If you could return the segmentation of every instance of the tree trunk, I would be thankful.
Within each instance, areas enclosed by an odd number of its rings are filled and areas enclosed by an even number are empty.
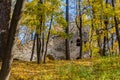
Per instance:
[[[0,79],[3,80],[9,80],[9,77],[11,68],[12,60],[13,60],[12,53],[12,49],[14,41],[14,37],[15,37],[16,30],[20,17],[22,8],[24,1],[25,0],[17,0],[14,11],[11,21],[10,25],[9,34],[8,35],[6,48],[3,50],[5,50],[4,54],[5,53],[4,59],[3,60],[1,69],[0,74]],[[11,4],[10,1],[6,0],[3,1],[10,4],[6,4],[6,6],[7,6]],[[11,13],[5,13],[10,16],[9,14]],[[3,9],[5,10],[8,8],[4,9],[6,8]],[[8,6],[10,7],[12,6]],[[7,21],[6,23],[8,23]],[[4,5],[5,7],[5,4]]]
[[[44,48],[45,44],[44,45],[45,41],[45,37],[44,39],[45,35],[45,33],[43,31],[42,36],[42,42],[41,40],[42,44],[41,54],[40,58],[41,56],[41,61],[43,61]]]
[[[111,38],[112,36],[111,45],[112,50],[111,54],[112,56],[113,52],[114,47],[113,49],[114,43],[114,35],[113,32]]]
[[[119,52],[120,54],[120,37],[118,25],[118,21],[116,15],[116,13],[114,17],[115,26],[116,34],[118,42]],[[114,11],[115,9],[115,0],[112,0],[112,5]]]
[[[8,30],[9,27],[7,26],[9,26],[10,18],[11,4],[10,0],[0,0],[0,57],[3,61],[4,57],[3,59],[5,53],[5,49],[7,44]]]
[[[82,59],[82,50],[83,46],[82,33],[82,13],[80,11],[81,11],[81,7],[80,3],[81,5],[81,0],[78,1],[79,4],[77,5],[79,10],[79,24],[78,25],[77,16],[76,19],[76,25],[78,29],[79,33],[80,43],[79,47],[80,45],[80,48],[79,51],[80,49],[79,53],[79,57],[76,59]],[[77,14],[77,13],[76,12],[76,14]]]
[[[79,32],[80,42],[80,56],[79,56],[81,60],[82,58],[82,49],[83,45],[82,36],[82,20],[81,7],[81,0],[79,0],[79,10],[80,10],[79,14],[80,20],[79,18],[80,24]]]
[[[31,62],[33,59],[34,51],[36,38],[36,34],[35,33],[34,38],[32,49],[32,52],[30,60]]]
[[[42,61],[43,52],[44,50],[43,51],[44,48],[44,44],[42,42],[44,41],[43,38],[40,37],[42,37],[44,32],[42,32],[43,30],[43,22],[44,18],[43,20],[43,14],[39,14],[38,16],[39,20],[39,24],[40,23],[38,27],[37,26],[37,30],[40,30],[40,33],[36,33],[37,35],[37,44],[36,42],[37,46],[36,44],[37,48],[37,62],[39,65]],[[39,4],[43,4],[43,0],[39,0],[38,3]],[[39,8],[39,10],[40,10],[40,9]]]
[[[3,61],[4,61],[4,58],[7,45],[8,32],[8,28],[10,19],[11,5],[11,4],[10,0],[0,0],[0,57],[2,60]],[[9,72],[5,72],[5,69],[2,68],[0,72],[0,79],[3,80],[7,80],[9,77]],[[3,64],[5,62],[1,63]],[[2,76],[3,75],[5,76]]]
[[[103,47],[103,51],[101,56],[105,56],[106,54],[107,46],[108,42],[107,44],[108,32],[108,25],[109,21],[107,15],[105,15],[105,20],[104,21],[105,27],[104,38]],[[106,7],[107,9],[108,0],[106,0]]]
[[[42,39],[39,38],[39,34],[36,34],[36,39],[37,39],[36,43],[37,49],[36,47],[37,51],[36,49],[37,53],[37,63],[40,64],[40,56],[41,48],[41,44],[40,40]]]
[[[107,38],[105,34],[104,39],[103,48],[101,56],[105,56],[106,50],[106,44]]]
[[[66,0],[66,6],[67,4],[66,9],[66,17],[67,25],[66,30],[66,34],[69,35],[69,0]],[[66,52],[65,50],[66,56],[66,60],[70,60],[70,52],[69,48],[70,50],[69,45],[69,39],[67,39],[69,38],[65,39],[65,48]]]
[[[50,35],[50,31],[52,26],[53,19],[53,15],[52,15],[50,23],[49,32],[48,30],[48,35],[46,43],[45,53],[43,57],[44,57],[44,62],[43,60],[44,64],[46,62],[46,58],[48,46],[49,39]]]

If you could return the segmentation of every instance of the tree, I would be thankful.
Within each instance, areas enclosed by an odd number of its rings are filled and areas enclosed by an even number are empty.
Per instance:
[[[119,50],[119,54],[120,52],[120,37],[118,25],[118,20],[116,14],[114,14],[114,18],[115,26],[116,34],[118,42]],[[112,2],[113,11],[115,11],[115,0],[110,1]]]
[[[108,27],[109,21],[107,15],[105,15],[104,18],[105,18],[104,21],[105,28],[104,37],[103,47],[102,54],[100,55],[105,56],[106,54],[106,47],[108,35]],[[108,0],[106,0],[106,7],[107,9]],[[101,4],[102,4],[102,3],[101,2]]]
[[[21,24],[26,25],[29,29],[30,27],[31,32],[34,32],[35,30],[36,38],[36,46],[37,50],[36,48],[37,56],[37,61],[38,65],[40,63],[45,61],[45,59],[47,52],[47,47],[49,40],[49,38],[48,37],[50,36],[51,32],[51,27],[52,27],[59,24],[59,25],[63,25],[65,21],[62,14],[63,14],[61,8],[61,1],[57,0],[44,1],[42,0],[36,0],[32,1],[26,4],[26,5],[23,16],[22,19],[23,17]],[[54,16],[52,20],[51,22],[51,16]],[[32,59],[33,53],[32,53],[31,57],[31,61]],[[54,25],[51,24],[54,23]],[[47,34],[48,36],[46,36]],[[33,50],[31,51],[33,52]],[[33,44],[34,46],[34,43]],[[44,58],[44,61],[43,60]]]
[[[49,26],[48,34],[47,38],[45,51],[44,58],[44,64],[46,62],[46,58],[48,46],[48,44],[50,36],[50,32],[52,25],[53,19],[53,15],[52,15],[50,23],[50,28]]]
[[[23,7],[23,4],[25,0],[17,0],[14,11],[12,17],[12,18],[10,23],[11,24],[5,25],[10,22],[8,22],[10,19],[10,14],[11,8],[10,10],[11,4],[10,6],[11,2],[7,0],[3,0],[2,2],[2,6],[4,7],[2,7],[4,14],[7,14],[2,17],[4,17],[3,20],[5,19],[5,20],[4,24],[5,23],[4,27],[7,27],[7,30],[9,26],[10,25],[9,31],[6,30],[8,34],[5,35],[7,36],[2,39],[7,39],[5,44],[2,44],[6,46],[5,47],[3,50],[5,50],[3,52],[4,56],[2,60],[2,65],[0,73],[0,79],[3,80],[9,80],[10,70],[11,70],[11,66],[13,59],[12,52],[12,48],[14,43],[14,39],[16,31],[17,26],[20,19],[22,7]],[[8,11],[5,10],[7,10],[8,8]],[[1,18],[0,20],[2,20]],[[5,8],[6,6],[6,9]]]
[[[78,0],[78,4],[79,2],[78,6],[79,14],[78,13],[79,17],[76,17],[76,23],[79,33],[80,45],[78,46],[80,46],[79,59],[82,59],[82,52],[83,44],[82,31],[82,23],[83,25],[82,18],[82,8],[81,10],[82,6],[81,8],[82,1],[80,0]]]
[[[67,25],[66,30],[65,30],[67,35],[69,35],[69,0],[66,0],[66,17]],[[69,43],[69,39],[67,37],[65,40],[65,47],[66,53],[65,51],[66,55],[66,60],[70,60],[70,56]]]
[[[9,4],[11,4],[10,0],[9,1],[5,0],[1,0],[0,3],[0,7],[1,5],[0,10],[0,59],[1,57],[3,61],[4,53],[4,51],[6,47],[7,43],[8,29],[9,28],[8,25],[9,27],[10,17],[11,5]]]

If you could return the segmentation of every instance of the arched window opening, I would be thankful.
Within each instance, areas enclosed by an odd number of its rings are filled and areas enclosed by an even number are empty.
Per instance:
[[[79,37],[76,41],[76,46],[80,46],[80,40]]]

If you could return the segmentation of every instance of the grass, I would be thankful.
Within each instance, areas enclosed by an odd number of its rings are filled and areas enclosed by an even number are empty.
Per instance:
[[[13,62],[11,75],[10,80],[120,80],[120,57],[118,56],[114,56],[112,57],[107,57],[97,58],[87,59],[67,61],[47,61],[47,63],[45,64],[37,64],[34,62],[15,61]]]

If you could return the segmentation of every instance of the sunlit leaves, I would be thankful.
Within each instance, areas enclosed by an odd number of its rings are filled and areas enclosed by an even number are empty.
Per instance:
[[[58,0],[48,0],[41,3],[39,0],[34,0],[30,2],[26,4],[26,5],[23,15],[22,19],[22,23],[20,23],[26,25],[31,29],[37,29],[38,26],[41,26],[42,28],[41,21],[45,23],[45,24],[49,23],[50,19],[52,15],[55,15],[54,19],[55,18],[57,18],[56,13],[60,13],[61,11],[61,7],[60,9],[61,5],[61,2]],[[66,24],[64,19],[59,17],[58,16],[58,20],[56,19],[59,25],[59,21],[61,26],[62,25],[65,26]],[[59,16],[63,14],[57,14]]]

